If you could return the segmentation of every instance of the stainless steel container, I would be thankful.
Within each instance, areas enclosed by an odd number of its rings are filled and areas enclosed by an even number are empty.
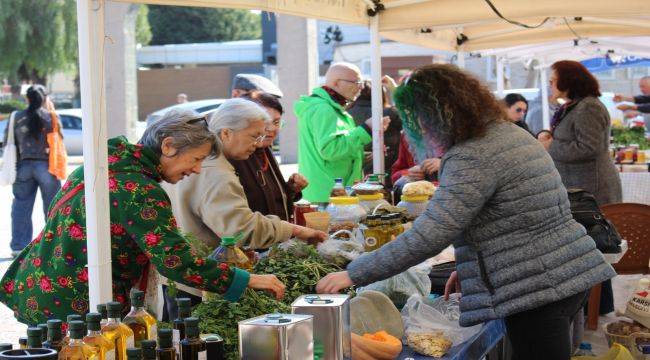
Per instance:
[[[313,360],[314,356],[313,325],[313,316],[292,314],[270,314],[242,321],[238,323],[239,335],[239,351],[241,359],[250,360]]]
[[[336,360],[351,359],[350,311],[350,303],[348,295],[304,295],[295,300],[292,305],[292,313],[297,314],[305,314],[314,316],[314,347],[316,353],[322,353],[321,360]]]

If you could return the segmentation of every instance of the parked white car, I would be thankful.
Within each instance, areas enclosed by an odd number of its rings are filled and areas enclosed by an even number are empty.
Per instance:
[[[82,140],[82,120],[81,109],[64,109],[62,110],[57,110],[61,123],[66,150],[68,154],[73,156],[82,155],[83,151]],[[0,121],[0,148],[5,146],[1,143],[4,139],[4,132],[10,118],[5,119],[7,120]]]

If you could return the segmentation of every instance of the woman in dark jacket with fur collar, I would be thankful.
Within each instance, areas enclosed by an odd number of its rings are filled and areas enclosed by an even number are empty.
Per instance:
[[[293,174],[286,182],[272,152],[271,147],[280,130],[283,107],[275,96],[259,91],[254,91],[242,97],[260,105],[266,109],[273,121],[266,127],[266,136],[261,145],[247,160],[230,160],[238,175],[241,183],[245,191],[250,209],[266,215],[274,215],[285,221],[291,221],[293,210],[293,203],[303,198],[301,192],[308,184],[307,180],[300,174]]]

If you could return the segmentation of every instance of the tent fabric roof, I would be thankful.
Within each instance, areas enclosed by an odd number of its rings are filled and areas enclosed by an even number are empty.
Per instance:
[[[526,44],[581,38],[609,36],[641,36],[650,35],[650,9],[647,0],[622,0],[614,4],[608,0],[490,0],[504,17],[529,25],[537,25],[548,19],[540,28],[529,29],[509,23],[497,16],[486,0],[379,0],[384,9],[379,12],[379,29],[382,36],[395,41],[447,51],[473,51],[494,48],[503,48]],[[117,0],[130,2],[171,5],[254,9],[350,24],[369,25],[370,19],[367,10],[374,7],[373,1],[369,0],[156,0]],[[463,43],[458,42],[459,37],[467,37]]]

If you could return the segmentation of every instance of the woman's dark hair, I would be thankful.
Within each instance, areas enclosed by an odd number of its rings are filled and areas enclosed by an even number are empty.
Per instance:
[[[43,85],[32,85],[27,89],[26,96],[29,102],[26,112],[28,120],[28,124],[27,125],[29,134],[34,138],[37,138],[39,133],[43,128],[43,124],[44,120],[40,111],[39,112],[45,101],[46,91]]]
[[[274,109],[281,114],[285,114],[283,108],[278,98],[270,94],[260,91],[252,91],[240,97],[241,98],[252,101],[263,107]]]
[[[408,139],[418,159],[434,156],[439,156],[455,144],[484,135],[489,124],[496,121],[503,121],[506,117],[502,106],[489,89],[473,76],[453,65],[445,64],[431,64],[416,69],[406,81],[396,91],[394,98],[402,119]]]
[[[556,72],[557,80],[556,86],[558,90],[567,92],[567,96],[572,100],[589,96],[593,96],[597,97],[601,96],[599,89],[599,84],[597,80],[582,63],[574,61],[565,60],[556,62],[550,67]]]
[[[512,93],[506,95],[503,100],[506,105],[508,108],[512,106],[518,102],[524,102],[528,107],[528,102],[524,96],[518,93]]]
[[[356,100],[356,101],[360,100],[371,101],[372,91],[372,85],[370,80],[367,80],[363,81],[363,87]],[[382,87],[382,106],[386,107],[389,102],[388,99],[388,95],[385,87],[383,85]]]

